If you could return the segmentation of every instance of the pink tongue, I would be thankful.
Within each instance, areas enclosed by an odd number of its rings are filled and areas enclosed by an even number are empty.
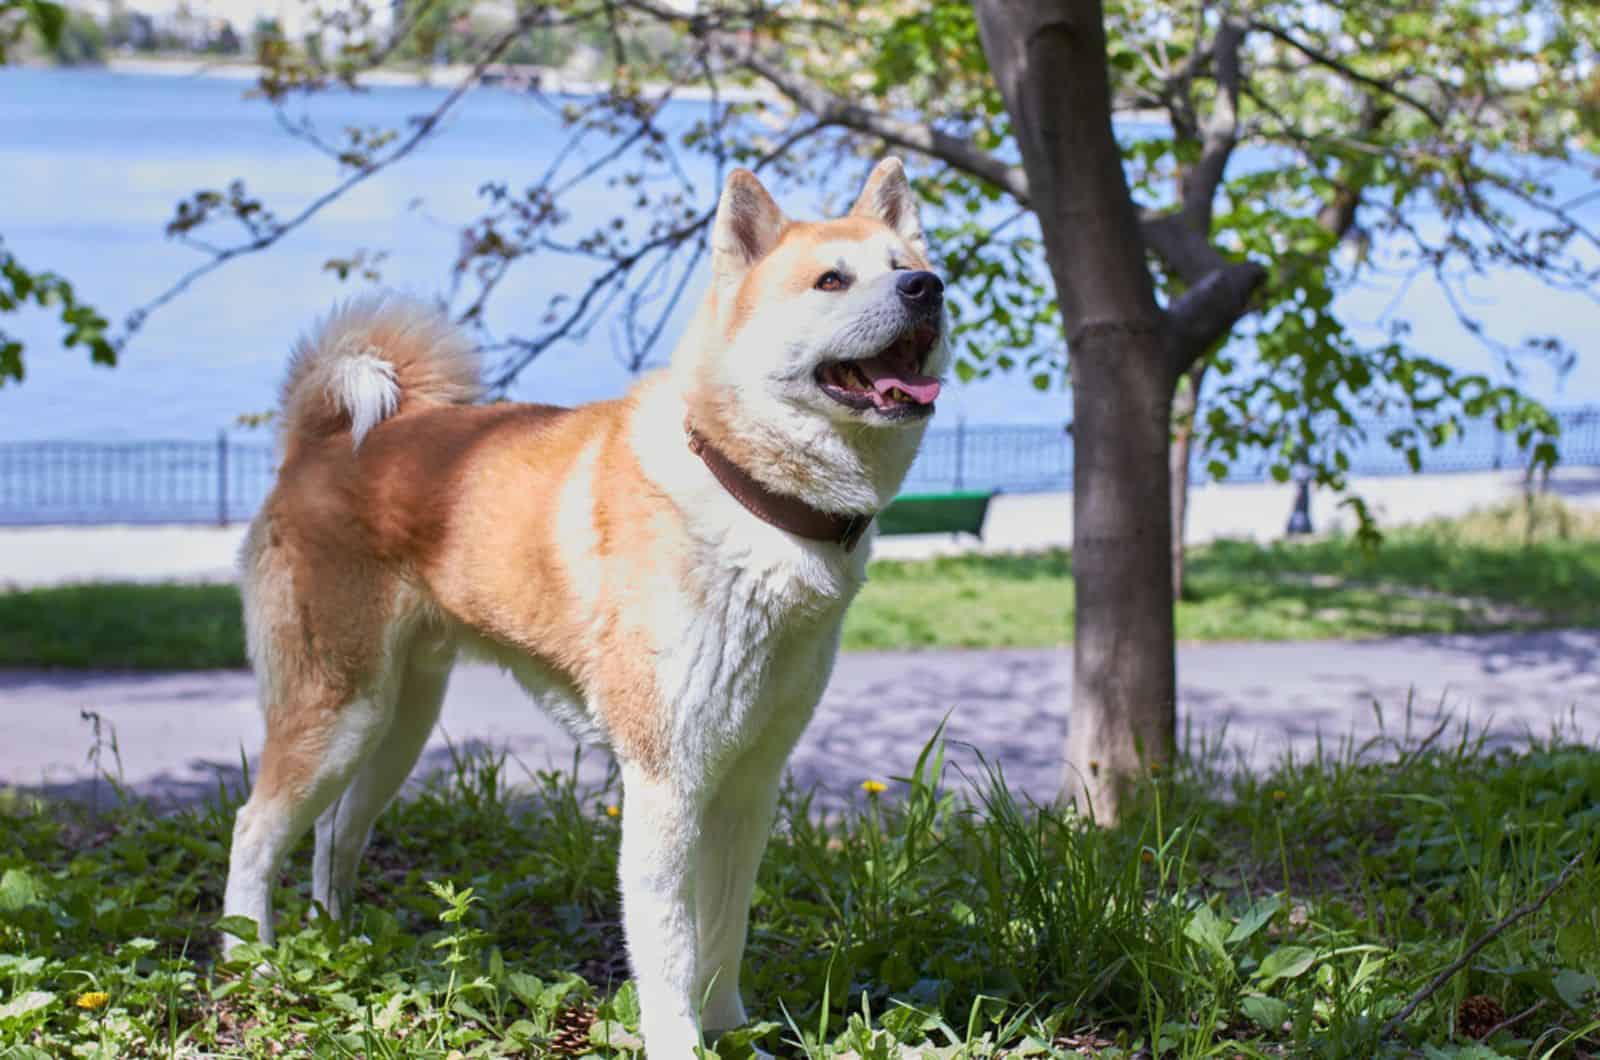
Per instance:
[[[879,397],[886,397],[889,390],[897,387],[911,397],[917,404],[926,405],[935,402],[941,388],[941,383],[937,378],[919,375],[908,375],[907,377],[889,376],[880,377],[873,380],[874,389]]]
[[[932,404],[940,394],[941,384],[937,378],[913,373],[902,373],[894,371],[881,372],[870,362],[864,360],[863,365],[878,395],[886,395],[892,388],[898,388],[910,396],[917,404]]]

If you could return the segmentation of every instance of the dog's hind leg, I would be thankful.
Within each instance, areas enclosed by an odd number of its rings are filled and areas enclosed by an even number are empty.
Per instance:
[[[267,709],[267,737],[251,795],[236,817],[224,903],[224,916],[243,916],[255,921],[259,940],[269,944],[273,941],[272,888],[284,858],[329,804],[344,790],[359,766],[383,738],[392,714],[392,704],[381,695],[359,695],[347,698],[300,685],[292,708],[285,699]],[[228,938],[224,950],[231,950],[238,942]]]
[[[358,866],[377,817],[400,789],[421,754],[438,718],[454,654],[453,645],[433,644],[412,649],[395,703],[394,717],[380,743],[359,768],[352,783],[317,819],[313,873],[313,897],[334,919],[349,917]]]

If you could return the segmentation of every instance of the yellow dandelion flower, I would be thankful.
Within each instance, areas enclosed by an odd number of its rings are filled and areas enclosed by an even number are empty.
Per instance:
[[[880,781],[873,779],[869,779],[862,782],[861,786],[862,790],[872,795],[881,794],[887,790],[887,785]]]
[[[614,804],[610,804],[606,806],[604,811],[607,816],[612,818],[616,818],[620,816],[620,807]]]
[[[75,1002],[77,1007],[87,1010],[97,1010],[106,1006],[109,1001],[109,994],[102,991],[91,991],[80,995]]]
[[[1272,799],[1277,802],[1285,801],[1288,797],[1287,792],[1281,789],[1276,789],[1271,794]]]
[[[1158,762],[1152,762],[1149,767],[1149,770],[1152,776],[1157,776],[1161,774],[1163,770],[1162,764]]]

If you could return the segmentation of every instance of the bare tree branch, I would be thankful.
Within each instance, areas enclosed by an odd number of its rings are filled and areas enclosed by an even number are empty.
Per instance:
[[[1442,127],[1444,123],[1442,117],[1425,102],[1390,82],[1361,73],[1339,59],[1299,39],[1284,29],[1263,20],[1252,20],[1249,27],[1270,35],[1291,47],[1316,63],[1381,94],[1403,102],[1422,114],[1434,125]]]
[[[1177,372],[1184,373],[1214,346],[1229,334],[1240,319],[1250,311],[1254,294],[1267,278],[1267,269],[1253,261],[1227,264],[1208,273],[1167,306],[1168,350]]]
[[[963,138],[948,134],[928,124],[908,121],[866,108],[832,94],[757,53],[753,48],[737,51],[731,45],[724,50],[737,62],[769,83],[798,106],[825,124],[841,126],[872,135],[889,144],[933,157],[1002,189],[1022,203],[1029,201],[1027,177],[1021,165],[1012,165]]]
[[[195,282],[236,258],[260,252],[274,245],[286,235],[310,220],[322,210],[377,173],[406,157],[435,131],[443,117],[459,102],[482,75],[524,32],[538,21],[539,8],[521,18],[497,38],[456,86],[433,110],[416,121],[414,131],[385,156],[358,169],[308,204],[288,220],[274,225],[247,242],[215,251],[211,259],[187,272],[160,294],[129,313],[115,344],[119,348],[141,328],[150,314],[178,297]]]
[[[1140,218],[1140,230],[1147,248],[1159,258],[1185,284],[1196,285],[1212,272],[1226,267],[1231,263],[1211,242],[1204,231],[1192,228],[1181,213],[1145,211]]]
[[[579,332],[594,305],[606,303],[615,296],[635,268],[655,253],[674,249],[696,239],[703,241],[704,230],[715,216],[716,209],[714,205],[696,214],[685,223],[660,234],[624,254],[611,258],[609,267],[593,278],[568,312],[548,330],[532,339],[512,339],[502,343],[500,348],[515,350],[515,355],[500,367],[487,383],[491,393],[501,393],[539,356],[559,341]],[[819,122],[796,129],[749,166],[757,173],[782,156],[798,143],[827,127]],[[648,337],[652,344],[663,331],[659,321]],[[672,304],[681,296],[686,280],[680,279]],[[697,261],[703,250],[697,249],[694,256]]]
[[[1238,139],[1239,129],[1239,100],[1241,76],[1239,54],[1246,30],[1242,23],[1227,17],[1219,29],[1212,47],[1217,95],[1210,118],[1206,122],[1201,155],[1195,166],[1186,174],[1182,190],[1182,216],[1191,229],[1202,234],[1209,234],[1215,197]]]

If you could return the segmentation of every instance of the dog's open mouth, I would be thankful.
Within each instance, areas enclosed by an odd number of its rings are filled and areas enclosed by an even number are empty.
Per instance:
[[[923,373],[927,358],[938,338],[938,328],[932,324],[921,324],[909,330],[882,352],[870,358],[827,362],[817,368],[815,376],[820,389],[832,399],[852,409],[871,410],[896,418],[930,413],[941,388],[940,379]]]

